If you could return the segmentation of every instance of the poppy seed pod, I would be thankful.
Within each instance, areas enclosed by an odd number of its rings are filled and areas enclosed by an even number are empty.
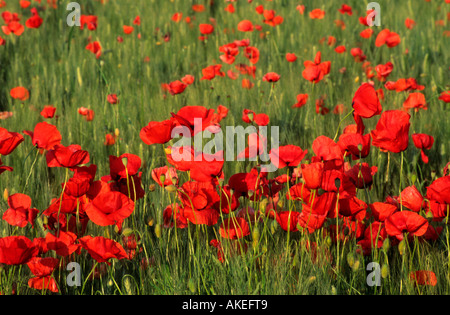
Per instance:
[[[160,238],[161,236],[161,226],[159,223],[155,225],[155,234],[157,238]]]

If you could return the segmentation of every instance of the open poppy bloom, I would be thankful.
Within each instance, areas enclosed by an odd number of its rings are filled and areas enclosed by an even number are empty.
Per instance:
[[[11,171],[9,172],[13,171],[13,168],[8,166],[3,165],[3,163],[0,158],[0,174],[1,174],[6,171]]]
[[[297,225],[300,214],[300,212],[294,211],[281,211],[276,213],[276,220],[280,226],[284,231],[295,232],[299,231]]]
[[[237,26],[237,29],[242,32],[252,32],[254,30],[253,23],[249,20],[243,20],[239,22]]]
[[[378,47],[382,46],[385,44],[390,48],[397,46],[400,42],[401,41],[400,37],[397,33],[393,32],[388,29],[383,29],[378,35],[375,41],[375,46]]]
[[[424,94],[419,92],[413,92],[408,95],[408,97],[403,104],[403,108],[407,110],[412,109],[416,112],[420,111],[418,110],[420,109],[427,110],[428,108]]]
[[[95,55],[97,59],[100,58],[102,52],[102,48],[100,42],[96,41],[89,43],[85,48],[85,49],[90,51]]]
[[[135,206],[134,202],[123,193],[116,191],[111,191],[107,192],[103,192],[97,195],[85,208],[86,213],[92,222],[100,226],[116,225],[120,228],[124,219],[128,218],[134,210]]]
[[[140,157],[134,154],[124,153],[118,157],[110,155],[109,159],[110,171],[110,175],[111,179],[115,180],[126,179],[131,176],[133,176],[137,174],[142,163]]]
[[[16,193],[8,197],[8,204],[10,208],[5,211],[2,218],[6,221],[12,226],[25,227],[29,222],[33,228],[34,227],[34,223],[39,211],[38,209],[31,208],[31,198],[28,196],[20,193]]]
[[[272,149],[269,154],[272,163],[279,169],[286,167],[295,167],[299,165],[308,152],[307,150],[302,150],[299,146],[291,145],[287,145],[285,146],[281,146],[275,149]]]
[[[248,224],[246,220],[242,218],[237,217],[233,218],[229,218],[225,219],[222,223],[219,228],[219,233],[223,238],[230,239],[238,239],[246,236],[250,234],[250,229]]]
[[[381,104],[374,88],[371,84],[367,83],[363,83],[358,89],[355,94],[352,101],[352,106],[354,110],[354,114],[359,116],[363,118],[370,118],[376,115],[381,114],[382,108]]]
[[[296,57],[295,53],[286,53],[286,60],[289,62],[295,62],[297,59],[297,55]]]
[[[201,79],[199,80],[211,80],[215,78],[217,76],[224,77],[225,75],[225,74],[222,70],[221,72],[222,65],[220,64],[216,65],[212,65],[202,69],[202,73],[203,75]]]
[[[253,111],[248,109],[244,109],[243,112],[242,116],[242,120],[247,123],[252,123],[252,122],[259,126],[265,126],[269,124],[270,120],[268,115],[264,113],[261,113],[257,114]]]
[[[313,9],[309,14],[310,18],[313,19],[323,19],[325,15],[325,11],[322,10],[317,8],[318,9]]]
[[[153,121],[149,122],[149,124],[141,129],[140,133],[140,137],[143,142],[148,145],[157,144],[164,144],[168,142],[172,139],[172,131],[175,126],[175,122],[172,118],[161,122]]]
[[[28,20],[27,18],[26,24],[25,22],[26,27],[35,29],[40,27],[43,22],[43,19],[40,17],[36,8],[33,8],[29,11],[31,11],[32,15]]]
[[[434,143],[434,139],[435,138],[430,135],[425,134],[421,134],[417,133],[419,134],[413,134],[412,137],[415,147],[421,150],[421,156],[422,160],[424,163],[428,163],[429,159],[427,155],[425,154],[424,150],[430,150],[432,147]]]
[[[27,264],[27,265],[34,276],[28,280],[28,286],[35,289],[40,290],[48,290],[55,293],[59,293],[58,286],[55,280],[51,275],[58,266],[60,262],[59,259],[51,257],[33,257]]]
[[[46,122],[41,122],[36,124],[33,132],[25,130],[23,133],[31,137],[33,145],[37,147],[38,149],[49,150],[53,149],[57,145],[61,144],[62,137],[57,127]]]
[[[417,236],[421,236],[425,234],[428,228],[429,223],[425,218],[414,212],[405,210],[403,211],[399,211],[394,213],[387,218],[385,222],[385,226],[387,234],[398,239],[400,242],[404,237],[404,233],[408,233],[408,237]]]
[[[10,95],[12,98],[24,101],[28,99],[30,95],[29,96],[29,92],[26,88],[19,86],[18,87],[12,88],[10,91]]]
[[[271,82],[273,83],[277,82],[280,78],[280,77],[281,76],[274,72],[269,72],[263,76],[263,81],[267,82]]]
[[[74,144],[66,147],[60,144],[57,144],[51,149],[47,152],[46,156],[47,166],[50,167],[66,167],[72,169],[77,166],[83,164],[87,164],[90,159],[88,151],[82,150],[80,145]]]
[[[79,253],[80,248],[81,250],[81,245],[77,243],[76,244],[77,236],[74,232],[60,230],[53,233],[49,231],[46,235],[45,239],[46,245],[48,250],[53,250],[58,256],[66,257],[70,255],[75,252]]]
[[[311,61],[308,60],[304,62],[304,66],[305,68],[302,73],[303,78],[311,82],[316,83],[320,82],[324,77],[325,75],[329,74],[330,70],[331,62],[329,61],[321,62],[321,52],[319,51],[316,55],[314,61],[315,62]]]
[[[397,153],[401,152],[407,149],[409,141],[410,115],[400,110],[389,110],[382,113],[380,118],[376,126],[376,129],[371,131],[372,144],[382,150]]]
[[[124,249],[122,245],[111,239],[106,238],[101,236],[93,237],[89,235],[81,238],[79,240],[83,248],[90,254],[93,259],[100,263],[104,262],[109,265],[111,264],[110,259],[128,259],[129,257]]]
[[[299,108],[304,106],[307,102],[309,96],[307,95],[309,94],[298,94],[296,98],[297,98],[297,103],[293,105],[292,104],[292,108]]]
[[[433,271],[425,270],[419,270],[414,272],[414,271],[410,272],[409,277],[409,279],[418,285],[423,285],[436,286],[437,284],[437,279],[436,275]]]
[[[420,212],[421,209],[426,206],[424,202],[424,198],[415,186],[408,186],[401,192],[399,200],[400,204],[414,212]]]
[[[325,223],[328,217],[330,212],[335,214],[335,210],[337,199],[336,194],[331,192],[325,192],[325,193],[311,197],[307,203],[303,205],[302,211],[298,217],[298,224],[302,227],[306,229],[309,233],[313,233],[316,230],[321,228]]]
[[[55,114],[56,110],[56,107],[49,105],[45,105],[40,114],[41,114],[42,117],[47,118],[53,118]]]
[[[8,236],[0,238],[0,263],[8,265],[20,265],[28,263],[33,257],[37,256],[39,252],[39,248],[28,238],[24,236]]]
[[[176,169],[172,167],[168,167],[167,165],[162,167],[156,168],[154,168],[151,173],[152,179],[161,187],[173,185],[175,180],[175,183],[178,182],[178,177]]]
[[[0,155],[6,155],[4,156],[11,154],[24,140],[24,139],[22,135],[16,132],[9,132],[7,129],[0,127]]]

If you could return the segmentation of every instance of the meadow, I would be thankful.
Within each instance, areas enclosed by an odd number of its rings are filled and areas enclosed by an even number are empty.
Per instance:
[[[80,0],[81,26],[68,26],[67,0],[0,0],[0,192],[0,293],[6,295],[334,295],[445,295],[450,293],[450,239],[448,220],[450,205],[450,126],[448,103],[450,99],[450,2],[446,0],[378,1],[380,12],[367,10],[368,1],[296,1],[86,0]],[[231,147],[237,160],[210,160],[211,155],[183,147],[190,157],[201,155],[199,161],[174,161],[171,155],[178,140],[170,134],[177,127],[195,131],[194,118],[202,118],[202,135],[229,126],[279,127],[279,146],[274,148],[269,134],[265,148],[278,170],[268,173],[249,148],[264,149],[264,140],[259,133],[250,134],[245,159],[237,161],[238,147]],[[366,25],[378,18],[381,25]],[[204,136],[200,148],[211,140]]]

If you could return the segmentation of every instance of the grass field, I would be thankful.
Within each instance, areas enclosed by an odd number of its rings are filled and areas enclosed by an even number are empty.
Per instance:
[[[0,293],[5,294],[102,295],[119,294],[167,295],[292,295],[297,294],[404,295],[450,294],[450,236],[447,223],[450,206],[450,123],[448,112],[450,73],[450,2],[442,0],[379,1],[379,25],[365,26],[368,1],[263,1],[113,0],[80,0],[82,27],[67,25],[68,1],[0,0],[2,31],[0,35],[0,189],[3,194],[0,204]],[[279,127],[279,148],[278,171],[265,173],[257,160],[211,162],[175,163],[169,157],[178,139],[166,136],[176,126],[193,126],[193,118],[203,118],[203,126]],[[177,176],[161,175],[162,167],[172,167]],[[275,148],[269,137],[267,152]],[[207,137],[195,145],[210,143]],[[41,112],[49,104],[49,115]]]

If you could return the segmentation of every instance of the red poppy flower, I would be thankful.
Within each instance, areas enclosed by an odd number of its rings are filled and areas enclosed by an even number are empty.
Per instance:
[[[10,91],[10,96],[15,99],[20,99],[18,100],[24,101],[28,99],[29,97],[29,92],[26,88],[19,86],[18,87],[12,88]]]
[[[109,156],[110,173],[110,177],[114,180],[126,179],[131,176],[133,176],[137,174],[141,165],[141,160],[139,156],[133,154],[125,153],[118,157],[114,156]]]
[[[374,88],[371,84],[367,83],[363,83],[358,89],[355,94],[352,102],[352,106],[354,110],[354,114],[359,116],[363,118],[370,118],[381,113],[382,107],[377,94]]]
[[[292,106],[292,108],[299,108],[304,106],[307,102],[309,95],[307,94],[298,94],[297,97],[297,103]]]
[[[449,91],[445,91],[441,93],[438,99],[444,101],[445,103],[449,103],[450,101],[450,89]]]
[[[407,149],[409,140],[410,116],[409,114],[399,110],[389,110],[382,113],[380,118],[376,126],[376,129],[371,131],[372,144],[384,151],[390,151],[388,152],[398,153]]]
[[[350,49],[350,52],[353,57],[356,63],[357,62],[362,62],[366,60],[366,56],[362,50],[361,48],[357,47]]]
[[[277,16],[275,11],[273,10],[264,10],[263,13],[264,18],[263,23],[264,23],[273,27],[274,27],[281,24],[283,21],[284,20],[283,17],[279,16]]]
[[[438,203],[447,205],[450,204],[450,175],[440,177],[436,179],[427,187],[427,191],[426,195],[427,199],[434,201]]]
[[[252,32],[254,30],[253,23],[251,21],[247,20],[243,20],[239,22],[237,26],[237,29],[242,32]]]
[[[175,126],[175,123],[173,119],[169,119],[161,122],[154,121],[150,122],[147,126],[143,127],[140,132],[140,137],[142,141],[148,145],[157,144],[164,144],[168,142],[172,139],[172,131]]]
[[[313,162],[309,164],[303,164],[301,165],[302,175],[306,187],[311,190],[317,189],[321,187],[324,166],[323,162]]]
[[[437,284],[437,278],[434,272],[433,271],[423,270],[419,270],[414,272],[410,272],[409,276],[410,280],[417,284],[418,285],[423,285],[436,286]]]
[[[276,220],[279,224],[281,228],[285,231],[293,232],[297,232],[298,230],[297,224],[299,219],[300,213],[301,212],[291,211],[281,211],[276,213]]]
[[[171,82],[168,85],[168,90],[171,95],[175,95],[180,94],[184,92],[187,86],[186,84],[178,80]]]
[[[373,177],[378,170],[377,166],[370,167],[368,163],[358,163],[350,169],[344,172],[350,179],[357,188],[360,189],[370,188],[373,182]]]
[[[198,133],[205,130],[213,124],[215,116],[214,109],[208,109],[203,106],[198,106],[197,105],[191,106],[184,106],[175,114],[171,112],[172,118],[177,126],[183,126],[188,128],[191,134],[183,134],[183,136],[189,137],[194,136]]]
[[[343,153],[347,156],[348,154],[352,156],[352,160],[357,160],[362,159],[368,156],[370,152],[371,144],[371,139],[370,134],[362,135],[359,133],[343,133],[339,138],[337,143],[341,149]]]
[[[307,150],[302,150],[299,146],[291,145],[287,145],[285,146],[281,146],[275,149],[272,149],[269,154],[272,163],[279,169],[286,167],[295,167],[299,165],[308,152]]]
[[[418,112],[420,108],[421,109],[426,110],[428,109],[427,104],[425,99],[425,95],[419,92],[413,92],[408,95],[408,97],[403,104],[403,107],[407,110],[412,109],[416,112]]]
[[[370,28],[366,29],[360,32],[360,36],[363,38],[370,38],[372,36],[373,32],[374,31]]]
[[[5,211],[2,218],[6,221],[12,226],[25,227],[29,222],[33,228],[34,227],[34,223],[39,211],[38,209],[31,208],[31,198],[28,196],[20,193],[16,193],[8,197],[8,204],[10,208]]]
[[[254,87],[254,83],[252,82],[248,79],[243,79],[241,83],[242,87],[242,88],[246,89],[250,89]]]
[[[208,35],[214,32],[214,26],[210,24],[200,24],[199,27],[200,33],[204,35]]]
[[[333,163],[337,166],[342,165],[343,157],[342,151],[338,144],[334,142],[332,138],[330,138],[323,135],[316,138],[313,142],[312,147],[313,151],[318,159],[324,161]]]
[[[211,80],[215,78],[217,76],[224,77],[225,75],[225,73],[221,71],[221,69],[222,65],[218,64],[219,65],[212,65],[207,67],[203,69],[202,70],[203,77],[199,80]]]
[[[48,257],[43,258],[41,257],[35,257],[27,263],[27,265],[34,276],[28,280],[28,287],[39,290],[48,290],[55,293],[59,292],[58,286],[55,279],[51,276],[54,271],[58,266],[60,262],[58,258]]]
[[[393,32],[392,32],[388,29],[383,29],[378,35],[375,41],[375,46],[378,47],[382,46],[385,44],[390,48],[397,46],[400,42],[401,41],[400,37],[397,33]]]
[[[346,4],[342,4],[341,8],[337,10],[342,14],[348,14],[350,16],[353,14],[352,9],[352,7]]]
[[[116,225],[120,227],[122,222],[131,215],[135,207],[134,202],[123,193],[116,191],[110,191],[98,194],[86,207],[85,211],[92,222],[100,226]]]
[[[325,193],[311,197],[309,202],[303,205],[302,211],[298,217],[298,223],[301,227],[306,228],[309,233],[312,233],[316,230],[321,228],[324,224],[327,219],[330,212],[335,212],[337,198],[335,193],[325,192]]]
[[[415,212],[405,210],[396,212],[388,217],[385,222],[385,226],[387,234],[398,239],[400,242],[404,237],[403,233],[408,233],[408,237],[416,236],[420,236],[424,235],[428,228],[429,224],[427,220]]]
[[[4,166],[0,158],[0,174],[1,174],[6,171],[11,171],[9,172],[13,171],[13,168],[8,166]]]
[[[31,240],[24,236],[8,236],[0,238],[0,263],[8,265],[20,265],[28,263],[32,258],[38,255],[39,248],[35,246]]]
[[[9,132],[7,129],[0,127],[0,155],[8,155],[12,153],[24,140],[23,136],[21,134],[14,132]]]
[[[390,61],[385,64],[380,64],[375,67],[375,69],[377,73],[377,78],[380,82],[384,82],[389,75],[392,71],[394,67],[394,65]]]
[[[363,255],[367,256],[371,254],[373,249],[377,248],[381,248],[385,239],[386,239],[387,235],[384,224],[378,221],[376,221],[369,224],[366,228],[364,232],[364,237],[356,243],[361,248]]]
[[[250,230],[249,225],[245,219],[237,217],[233,218],[228,218],[223,221],[219,228],[219,233],[223,238],[230,239],[238,239],[246,236],[250,234]]]
[[[171,20],[177,23],[181,21],[183,16],[183,13],[181,12],[177,12],[173,14],[171,18]]]
[[[109,94],[107,97],[107,102],[111,104],[118,104],[119,102],[117,95],[118,94]]]
[[[109,260],[112,259],[128,259],[129,257],[124,249],[120,244],[113,240],[100,236],[94,237],[90,236],[86,236],[79,239],[80,242],[83,248],[86,249],[93,259],[100,263],[105,262],[109,265],[111,264]]]
[[[335,47],[335,52],[339,53],[340,54],[345,52],[346,51],[346,47],[342,45],[338,45],[340,46]]]
[[[270,72],[264,75],[262,80],[266,82],[270,82],[274,83],[278,81],[280,79],[280,75],[274,72]]]
[[[76,243],[77,238],[77,234],[67,231],[60,230],[53,233],[49,231],[46,235],[45,238],[47,249],[55,251],[56,254],[63,257],[66,257],[70,255],[75,252],[79,252],[81,248],[80,244]]]
[[[417,148],[421,150],[421,156],[422,160],[424,163],[428,163],[429,159],[427,155],[425,154],[424,150],[430,150],[432,147],[434,142],[434,138],[432,136],[425,134],[413,134],[412,137],[413,142],[416,147]]]
[[[394,213],[398,211],[398,207],[395,205],[385,202],[373,202],[375,203],[369,205],[370,208],[373,216],[376,221],[383,222]]]
[[[80,18],[80,22],[81,24],[80,29],[83,30],[86,25],[88,29],[88,30],[92,31],[96,30],[98,22],[98,20],[97,16],[91,15],[81,15]]]
[[[365,202],[359,199],[355,196],[353,196],[349,198],[340,198],[338,202],[339,202],[339,214],[346,217],[350,217],[354,220],[363,221],[366,216],[366,210],[368,206]]]
[[[263,113],[257,114],[253,111],[248,109],[244,109],[243,111],[242,120],[247,123],[252,123],[253,121],[256,125],[261,126],[265,126],[269,124],[270,120],[268,115]]]
[[[189,85],[193,84],[195,79],[194,76],[187,74],[189,75],[185,75],[181,80],[184,84]]]
[[[314,61],[315,62],[311,61],[308,60],[304,62],[304,66],[305,68],[302,73],[303,78],[311,82],[316,83],[320,82],[324,77],[325,75],[329,74],[330,70],[331,62],[329,61],[321,62],[321,52],[319,51],[316,55]]]
[[[128,35],[132,33],[134,31],[134,27],[133,26],[123,25],[123,32]]]
[[[5,35],[8,35],[12,33],[17,36],[18,36],[22,35],[25,29],[23,25],[17,21],[12,21],[7,24],[8,25],[3,25],[1,28]]]
[[[162,167],[156,168],[152,170],[151,175],[153,180],[161,187],[168,186],[175,184],[178,182],[178,177],[176,169],[172,167],[164,166]]]
[[[295,62],[297,59],[297,55],[296,57],[295,53],[286,53],[286,60],[289,62]]]
[[[29,11],[31,11],[32,15],[26,22],[25,25],[29,28],[39,28],[43,22],[43,19],[40,17],[36,8],[33,8]]]
[[[401,78],[394,82],[390,81],[389,81],[385,83],[385,88],[389,90],[394,90],[397,92],[409,91],[414,90],[419,90],[419,91],[424,89],[424,85],[419,85],[416,80],[415,78]]]
[[[85,48],[85,49],[90,51],[95,55],[97,59],[100,58],[102,52],[102,48],[100,42],[96,41],[89,43]]]
[[[421,209],[425,206],[424,202],[424,198],[415,186],[408,186],[401,192],[399,200],[400,204],[414,212],[420,212]]]
[[[313,19],[323,19],[325,15],[325,11],[324,11],[320,9],[313,9],[309,14],[310,18]]]
[[[260,55],[260,54],[259,50],[255,47],[251,46],[248,46],[244,48],[244,54],[246,58],[251,62],[249,63],[255,64],[259,61]]]
[[[53,149],[55,146],[60,144],[62,137],[59,131],[56,126],[49,124],[46,122],[41,122],[36,124],[33,132],[24,130],[23,133],[31,137],[33,145],[40,149],[49,150]]]
[[[47,152],[46,156],[47,166],[50,167],[66,167],[72,169],[77,166],[83,164],[87,164],[90,159],[88,151],[82,150],[80,145],[74,144],[66,147],[60,144],[57,144],[51,149]]]
[[[45,105],[43,109],[40,114],[42,117],[47,118],[53,118],[56,111],[56,107],[49,105]]]

